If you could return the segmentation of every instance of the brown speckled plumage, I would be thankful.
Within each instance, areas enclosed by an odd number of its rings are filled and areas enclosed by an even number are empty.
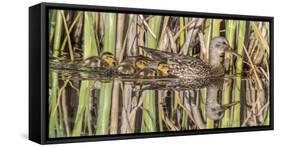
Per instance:
[[[204,62],[200,59],[193,57],[167,52],[157,50],[143,47],[146,52],[150,55],[152,59],[156,60],[160,60],[166,62],[169,66],[169,74],[173,76],[175,76],[181,79],[196,79],[201,78],[203,79],[216,77],[223,76],[224,74],[224,68],[222,64],[221,63],[221,59],[224,55],[225,50],[229,49],[228,41],[223,37],[216,37],[214,38],[213,38],[210,44],[210,63],[206,63]]]

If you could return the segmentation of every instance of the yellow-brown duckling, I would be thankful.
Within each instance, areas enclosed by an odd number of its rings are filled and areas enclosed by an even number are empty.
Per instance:
[[[117,70],[119,74],[126,75],[133,75],[137,72],[147,67],[147,66],[151,59],[147,57],[145,57],[141,55],[137,56],[129,56],[125,58],[125,60],[120,63],[121,64],[117,66]]]
[[[83,60],[82,66],[92,68],[102,68],[109,69],[113,67],[114,67],[114,66],[116,62],[114,57],[112,53],[108,52],[104,52],[100,55],[102,56],[92,56],[87,58]]]
[[[106,68],[113,68],[115,66],[116,62],[116,60],[113,54],[109,52],[103,52],[101,55],[101,57],[103,62],[103,66]]]
[[[157,69],[161,72],[159,74],[163,76],[166,76],[170,74],[168,73],[170,69],[169,65],[165,62],[160,62],[157,67]]]

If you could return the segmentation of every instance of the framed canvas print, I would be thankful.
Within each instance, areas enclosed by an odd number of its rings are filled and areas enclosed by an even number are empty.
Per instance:
[[[46,3],[42,3],[29,8],[29,139],[42,144],[115,139],[143,138],[198,134],[269,130],[273,130],[273,18],[269,17],[175,11],[111,7]]]

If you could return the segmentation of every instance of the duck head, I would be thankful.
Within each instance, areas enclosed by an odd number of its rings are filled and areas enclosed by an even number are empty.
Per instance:
[[[160,62],[158,65],[157,69],[163,73],[164,74],[168,74],[169,69],[169,65],[168,64],[164,62]]]
[[[210,45],[210,64],[214,66],[222,65],[221,64],[221,63],[224,57],[225,52],[226,52],[230,51],[230,47],[229,43],[227,39],[223,37],[215,37],[211,40]]]
[[[109,52],[103,52],[101,55],[102,60],[107,64],[107,65],[112,66],[115,64],[115,59],[113,54]]]

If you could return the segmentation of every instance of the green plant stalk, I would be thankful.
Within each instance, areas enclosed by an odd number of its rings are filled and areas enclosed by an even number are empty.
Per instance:
[[[264,124],[266,125],[270,125],[270,120],[271,122],[270,117],[270,111],[272,108],[270,106],[271,101],[270,100],[270,89],[269,88],[265,88],[267,89],[267,97],[266,95],[267,99],[267,102],[268,100],[269,104],[266,110],[266,116]],[[268,80],[265,85],[267,86],[265,87],[270,87],[269,84],[270,84]],[[265,59],[263,60],[266,61],[269,59],[267,58]],[[269,36],[271,35],[267,34],[269,38]]]
[[[205,23],[205,27],[204,34],[205,34],[204,39],[205,46],[207,50],[207,54],[206,52],[207,56],[208,60],[209,58],[209,48],[210,42],[212,35],[212,19],[207,19]]]
[[[93,81],[87,80],[83,80],[81,83],[79,95],[79,101],[78,108],[76,113],[74,127],[72,132],[72,136],[79,136],[81,135],[83,119],[84,114],[87,109],[87,116],[90,117],[89,105],[91,96],[91,90],[94,83]],[[85,59],[91,56],[97,56],[98,54],[97,45],[95,35],[95,31],[93,26],[93,22],[92,13],[88,12],[84,12],[84,28],[83,39],[84,37],[83,45],[84,49],[83,50],[83,58]],[[91,133],[90,129],[88,124],[88,128],[89,132]],[[87,118],[87,120],[92,120],[89,118]]]
[[[143,103],[143,117],[142,121],[143,125],[142,124],[141,132],[155,132],[157,130],[156,127],[156,116],[155,95],[155,91],[151,90],[147,90],[144,94],[145,94],[145,97]]]
[[[157,130],[156,125],[156,116],[157,118],[156,109],[156,104],[155,91],[153,90],[146,90],[144,94],[145,94],[143,104],[143,116],[141,132],[154,132]],[[160,16],[154,16],[149,20],[148,24],[150,28],[154,33],[156,36],[156,38],[153,37],[151,33],[147,32],[146,33],[146,41],[145,43],[146,47],[152,48],[156,48],[158,45],[158,37],[159,39],[161,21],[162,17]]]
[[[245,36],[246,28],[246,21],[239,21],[238,36],[237,53],[238,54],[242,56],[241,58],[237,58],[236,63],[236,74],[240,75],[243,71],[243,52]],[[240,107],[241,107],[240,103],[234,106],[234,116],[232,124],[232,127],[240,127]],[[240,101],[241,93],[240,95],[241,83],[241,76],[237,76],[235,80],[236,84],[236,86],[234,92],[234,97],[233,101]]]
[[[51,72],[51,94],[49,103],[50,107],[49,106],[50,111],[49,114],[53,114],[54,115],[50,115],[49,122],[49,137],[52,138],[56,137],[56,131],[58,123],[58,116],[56,106],[57,102],[59,85],[58,84],[58,73],[54,72]],[[59,53],[60,46],[61,42],[62,30],[62,16],[58,13],[57,12],[56,18],[54,36],[54,41],[53,48],[52,57],[58,57]]]
[[[185,38],[185,31],[182,31],[180,34],[180,48],[182,48],[184,44]],[[179,19],[180,25],[180,31],[184,26],[184,17],[180,17],[180,21]]]
[[[220,30],[221,20],[219,19],[213,19],[212,30],[212,38],[217,37],[215,36],[220,36]],[[207,118],[206,121],[206,128],[214,128],[214,120]]]
[[[190,32],[194,32],[194,28],[190,29],[186,29],[187,31],[186,30],[187,36],[186,34],[186,39],[190,39],[188,38],[193,36],[191,34],[189,37]],[[187,55],[192,56],[193,54],[193,48],[190,47],[190,44],[189,47],[187,51]],[[188,18],[189,21],[192,21],[193,20],[198,18]],[[194,23],[194,27],[196,24],[196,20]],[[191,44],[191,39],[190,42]]]
[[[85,112],[87,115],[87,122],[88,134],[89,136],[93,135],[92,127],[91,126],[92,120],[90,114],[91,114],[89,105],[87,108],[86,106],[86,112]],[[90,104],[90,101],[89,102]]]
[[[220,19],[215,19],[213,20],[212,31],[212,38],[219,36],[220,36],[220,27],[222,20]]]
[[[110,119],[111,103],[113,83],[112,81],[108,83],[102,83],[101,86],[100,94],[98,102],[98,113],[97,122],[96,135],[105,135],[109,133],[110,123],[109,121]],[[116,40],[116,29],[117,25],[116,20],[117,15],[114,13],[106,13],[105,16],[105,26],[104,43],[104,47],[103,51],[106,52],[110,52],[114,55],[115,54]]]
[[[53,40],[55,28],[56,13],[56,11],[55,10],[51,10],[49,16],[49,21],[50,19],[49,26],[49,44],[51,45],[52,40]]]
[[[235,38],[234,39],[235,35],[236,25],[236,21],[232,20],[226,20],[226,38],[228,39],[230,47],[233,48],[234,48]],[[230,81],[225,82],[223,87],[222,100],[222,105],[227,104],[228,104],[231,102],[232,88],[232,80],[228,80]],[[230,127],[231,114],[230,116],[231,111],[229,109],[225,111],[223,119],[221,121],[221,127],[224,128]],[[233,65],[233,60],[232,56],[230,56],[229,61],[229,67],[226,67],[230,69],[229,74],[231,77],[233,73],[232,71]]]
[[[184,130],[188,130],[188,115],[186,111],[182,111],[182,116],[181,129]]]
[[[58,128],[57,126],[57,132],[56,137],[60,137],[64,136],[64,129],[63,124],[64,126],[63,121],[63,117],[61,105],[59,105],[57,109],[58,111],[58,123],[57,121],[58,125],[57,123]]]
[[[264,124],[268,126],[269,124],[270,126],[270,109],[272,108],[268,107],[266,111],[266,115],[265,122]]]

